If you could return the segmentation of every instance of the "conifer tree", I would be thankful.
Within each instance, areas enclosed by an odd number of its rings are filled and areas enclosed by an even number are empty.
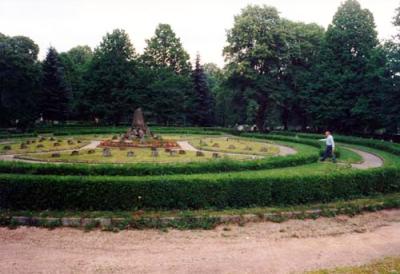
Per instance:
[[[40,105],[40,112],[45,120],[55,121],[63,121],[67,118],[68,112],[69,91],[66,84],[65,78],[64,69],[61,63],[59,55],[54,47],[50,47],[42,66],[42,80],[40,98],[39,97]]]
[[[214,120],[214,102],[213,97],[208,85],[208,81],[202,65],[200,63],[200,57],[201,56],[197,55],[194,69],[192,73],[192,79],[193,83],[194,95],[192,106],[193,106],[192,115],[192,121],[195,125],[204,126],[209,126],[213,124]]]

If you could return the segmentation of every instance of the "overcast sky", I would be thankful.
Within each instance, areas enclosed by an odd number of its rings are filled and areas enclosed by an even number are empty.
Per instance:
[[[40,47],[40,57],[43,58],[47,49],[51,45],[57,48],[59,52],[67,50],[77,45],[88,45],[93,48],[98,45],[105,33],[117,28],[126,29],[137,51],[142,52],[146,39],[152,36],[156,27],[160,23],[169,23],[180,39],[193,59],[197,51],[201,54],[203,62],[213,62],[223,66],[222,49],[225,43],[227,29],[231,28],[233,23],[233,16],[239,13],[242,8],[249,4],[264,4],[275,6],[280,12],[282,16],[295,21],[314,22],[327,27],[342,0],[0,0],[0,32],[10,36],[19,35],[30,36]],[[400,5],[400,0],[359,0],[363,8],[370,9],[374,15],[380,39],[389,39],[396,31],[391,23],[395,8]]]

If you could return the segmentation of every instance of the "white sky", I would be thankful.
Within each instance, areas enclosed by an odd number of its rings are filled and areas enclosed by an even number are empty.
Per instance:
[[[65,51],[77,45],[88,45],[93,48],[98,45],[105,33],[117,28],[125,29],[138,52],[142,52],[145,45],[145,39],[153,36],[156,26],[160,23],[166,23],[170,24],[181,40],[186,50],[190,53],[192,58],[199,52],[203,62],[213,62],[223,66],[222,50],[226,39],[226,30],[233,26],[233,16],[239,13],[242,8],[249,4],[265,4],[274,6],[280,11],[282,16],[295,21],[314,22],[327,27],[342,0],[139,0],[0,0],[0,32],[9,36],[20,35],[30,36],[41,48],[40,57],[43,58],[48,47],[52,45],[60,52]],[[363,8],[369,8],[374,15],[380,39],[388,39],[396,32],[391,23],[395,8],[400,5],[400,0],[359,0]]]

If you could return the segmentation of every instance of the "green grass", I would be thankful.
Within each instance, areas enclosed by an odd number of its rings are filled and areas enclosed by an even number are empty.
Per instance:
[[[141,148],[125,149],[111,148],[111,157],[102,157],[102,148],[95,149],[95,154],[88,154],[88,150],[81,150],[77,156],[71,156],[71,152],[61,152],[59,158],[52,158],[51,153],[35,154],[26,154],[24,158],[27,159],[32,159],[44,161],[56,161],[74,163],[148,163],[175,163],[186,162],[209,161],[217,161],[221,159],[251,160],[251,156],[241,155],[236,155],[220,154],[220,159],[213,159],[212,152],[204,152],[204,156],[200,157],[196,156],[196,152],[188,151],[183,155],[177,154],[172,156],[163,149],[159,149],[159,157],[152,157],[150,148]],[[127,157],[128,150],[134,152],[135,156],[133,157]]]
[[[236,171],[220,169],[199,169],[196,174],[184,173],[180,171],[174,174],[166,172],[143,176],[130,176],[135,174],[131,172],[119,177],[117,172],[109,176],[101,176],[98,172],[90,176],[79,176],[79,173],[67,173],[73,176],[57,176],[64,173],[52,173],[55,175],[1,174],[4,185],[4,202],[8,196],[10,208],[65,209],[127,209],[144,208],[148,209],[173,208],[185,209],[219,207],[217,208],[277,205],[286,205],[333,201],[338,198],[346,199],[379,193],[398,192],[398,175],[399,157],[387,152],[362,147],[362,149],[376,153],[385,160],[385,167],[396,167],[394,168],[383,168],[366,171],[354,170],[349,165],[326,163],[310,163],[310,161],[293,161],[293,167],[269,169],[261,161],[243,162],[236,161],[245,167]],[[315,155],[315,161],[320,147],[314,141],[297,138],[275,138],[275,142],[288,144],[297,149],[299,155]],[[344,151],[344,161],[350,162],[359,160],[351,151]],[[116,150],[113,161],[117,162],[120,157],[126,157],[126,151]],[[271,145],[268,140],[257,139],[260,146]],[[260,164],[260,169],[250,170],[248,163]],[[251,141],[234,138],[245,144]],[[26,199],[34,194],[38,197],[32,200]],[[275,157],[270,159],[289,159],[289,157]],[[218,149],[228,149],[221,143]],[[61,157],[81,157],[67,154]],[[163,155],[175,161],[174,157]],[[135,197],[145,197],[144,201]],[[53,193],[46,197],[45,193]],[[143,162],[145,155],[143,157],[139,157]],[[151,152],[147,150],[149,158]],[[207,138],[216,140],[220,138]],[[261,134],[258,138],[264,138]],[[230,142],[222,139],[222,142]]]
[[[221,137],[213,137],[192,139],[189,143],[195,147],[202,150],[217,151],[239,154],[264,155],[272,156],[273,155],[277,155],[279,152],[279,148],[270,144],[270,143],[251,140],[230,136],[225,136]]]
[[[115,148],[111,148],[112,157],[103,157],[101,148],[96,149],[94,154],[88,154],[87,150],[80,151],[78,155],[72,156],[70,151],[60,152],[60,157],[53,158],[51,153],[35,153],[45,151],[54,151],[52,142],[48,141],[42,142],[45,146],[42,151],[34,148],[26,150],[21,150],[17,151],[18,144],[14,144],[10,153],[25,153],[19,158],[53,162],[82,163],[177,163],[198,162],[223,159],[242,160],[253,160],[265,156],[277,155],[279,149],[275,146],[265,142],[260,142],[241,139],[234,137],[215,137],[196,135],[189,135],[165,134],[161,135],[166,139],[178,141],[181,140],[188,140],[195,143],[198,147],[201,142],[207,143],[208,142],[221,144],[219,148],[206,149],[204,157],[198,157],[195,152],[189,151],[182,155],[179,154],[172,156],[163,149],[159,149],[159,156],[154,158],[151,154],[151,150],[147,148],[129,148],[123,149]],[[78,135],[73,138],[82,141],[85,145],[91,140],[104,140],[111,139],[112,135],[103,134],[95,135]],[[67,146],[65,139],[57,149],[61,151],[75,147]],[[213,152],[219,152],[220,159],[214,159],[212,156]],[[133,151],[136,157],[127,157],[127,151]],[[268,152],[259,152],[263,148],[267,148]],[[251,152],[244,149],[248,147],[251,147]],[[234,149],[228,147],[232,145],[238,147]]]
[[[0,154],[19,154],[43,152],[54,151],[66,150],[77,149],[86,145],[90,142],[77,138],[54,138],[54,141],[50,140],[47,136],[45,141],[40,141],[40,138],[31,138],[16,140],[10,140],[10,143],[4,144],[0,144]],[[21,144],[25,144],[27,148],[21,148]],[[58,147],[53,145],[58,142],[56,141],[60,141]],[[74,143],[68,144],[68,140],[70,140]],[[10,146],[10,149],[4,149],[8,146]],[[76,142],[79,140],[82,142],[80,143]],[[27,144],[28,141],[31,144]]]
[[[350,150],[343,147],[340,147],[340,151],[341,153],[340,157],[339,162],[350,163],[359,163],[363,161],[362,157],[358,154]]]
[[[311,274],[400,274],[400,257],[392,257],[390,258],[385,258],[381,260],[377,260],[371,263],[360,266],[344,267],[337,268],[333,269],[327,269],[308,272],[306,273]]]

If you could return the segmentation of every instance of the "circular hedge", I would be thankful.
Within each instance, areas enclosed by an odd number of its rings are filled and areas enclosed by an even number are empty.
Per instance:
[[[362,146],[368,149],[377,149],[393,160],[382,167],[367,170],[335,169],[330,172],[318,172],[318,154],[321,146],[312,135],[302,135],[273,133],[268,135],[262,134],[242,134],[243,137],[260,138],[288,143],[297,143],[312,148],[309,153],[299,153],[295,155],[274,157],[255,161],[222,161],[203,163],[157,165],[153,164],[119,165],[106,164],[98,165],[72,164],[35,164],[8,162],[0,162],[0,208],[38,210],[48,209],[67,210],[128,210],[141,208],[162,209],[193,209],[214,207],[218,208],[301,204],[315,202],[327,202],[338,199],[345,199],[382,193],[396,192],[400,190],[400,163],[395,155],[400,155],[400,146],[389,142],[342,136],[337,136],[335,141]],[[168,128],[168,133],[196,132],[204,134],[202,129],[180,129],[176,132]],[[226,133],[226,130],[208,129],[204,131],[216,134]]]

